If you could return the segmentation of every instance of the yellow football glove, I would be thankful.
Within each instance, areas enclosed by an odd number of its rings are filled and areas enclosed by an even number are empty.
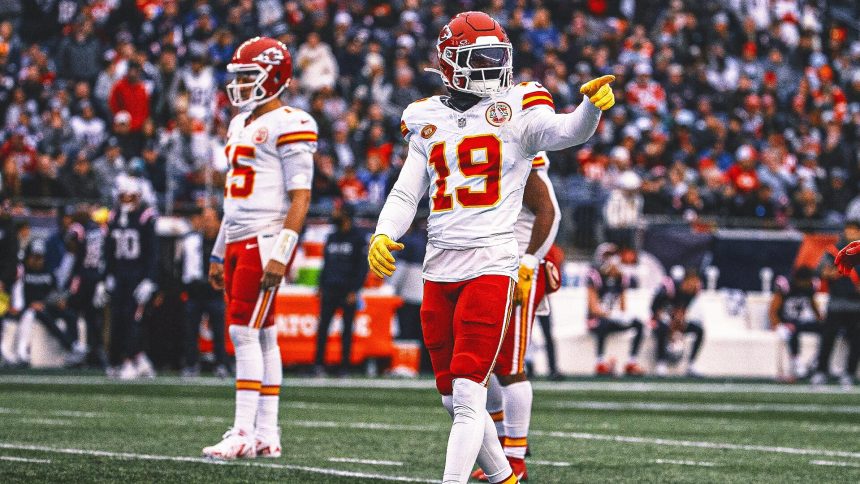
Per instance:
[[[587,82],[580,87],[580,92],[588,97],[595,106],[604,111],[613,106],[615,102],[615,97],[610,84],[615,80],[615,76],[611,75],[606,75]]]
[[[377,234],[372,237],[368,253],[368,261],[370,269],[379,277],[391,276],[396,269],[395,264],[395,259],[391,253],[392,250],[397,251],[404,249],[404,245],[393,241],[387,235],[381,234]]]
[[[535,256],[530,254],[526,254],[521,257],[518,275],[518,281],[514,293],[514,304],[525,304],[528,302],[533,283],[536,276],[539,262]]]

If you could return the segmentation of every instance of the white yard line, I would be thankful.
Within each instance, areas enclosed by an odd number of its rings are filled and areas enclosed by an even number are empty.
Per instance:
[[[286,421],[281,421],[281,425],[310,428],[345,428],[367,430],[406,431],[411,431],[422,432],[443,430],[444,428],[438,425],[416,425],[394,424],[375,422],[348,422],[326,421],[288,420]]]
[[[860,468],[860,463],[850,462],[833,461],[819,460],[813,460],[809,463],[813,465],[824,466],[847,467],[856,468]]]
[[[557,402],[551,405],[556,408],[565,409],[603,410],[618,411],[642,410],[647,411],[694,412],[719,412],[730,413],[741,412],[745,413],[752,412],[780,412],[860,414],[860,406],[842,405],[800,404],[767,403],[733,404],[682,403],[674,402],[623,402],[601,401],[568,401],[564,402]]]
[[[11,456],[0,456],[0,461],[21,462],[30,463],[45,464],[49,464],[53,461],[46,459],[36,459],[19,457]]]
[[[529,459],[528,462],[529,465],[547,466],[558,467],[568,467],[572,465],[570,462],[558,462],[554,461],[536,460]]]
[[[680,465],[692,466],[709,467],[714,467],[718,465],[712,462],[702,461],[680,460],[656,459],[652,461],[657,464]]]
[[[211,465],[230,465],[301,471],[318,474],[343,477],[373,479],[385,481],[433,483],[438,480],[403,476],[394,476],[370,473],[339,470],[335,469],[285,464],[281,464],[241,461],[216,461],[200,457],[190,457],[132,453],[70,448],[58,448],[17,443],[0,442],[0,448],[50,453],[133,460],[184,462]]]
[[[818,433],[828,432],[833,433],[860,433],[860,425],[836,424],[822,424],[800,423],[800,429],[811,432]]]
[[[860,459],[860,452],[855,452],[838,450],[769,446],[746,444],[678,440],[657,438],[570,432],[532,430],[531,434],[537,436],[583,440],[606,441],[610,442],[667,446],[688,447],[710,449],[733,450],[752,452],[780,453],[798,455],[811,455]]]
[[[56,419],[44,418],[21,418],[17,420],[24,424],[43,425],[52,426],[65,426],[76,425],[75,423],[69,420]]]
[[[850,391],[841,390],[838,386],[828,386],[814,390],[808,385],[801,384],[793,385],[778,383],[681,383],[656,381],[652,382],[597,382],[587,381],[553,382],[539,381],[532,384],[537,391],[602,391],[628,393],[635,392],[645,393],[656,392],[676,393],[680,392],[713,394],[732,393],[803,394],[860,394],[860,387]],[[228,387],[233,385],[233,380],[213,377],[203,377],[192,379],[183,379],[179,377],[160,377],[154,380],[143,380],[127,382],[121,382],[100,376],[44,375],[0,375],[0,384],[96,385],[152,385],[175,386],[205,386]],[[286,390],[291,387],[304,388],[402,389],[432,389],[436,386],[431,379],[419,379],[411,380],[380,378],[372,379],[357,378],[348,379],[286,378],[283,385]]]
[[[331,462],[342,463],[353,463],[370,465],[389,466],[403,466],[405,463],[398,461],[382,460],[366,459],[356,458],[336,457],[332,457],[327,460]]]

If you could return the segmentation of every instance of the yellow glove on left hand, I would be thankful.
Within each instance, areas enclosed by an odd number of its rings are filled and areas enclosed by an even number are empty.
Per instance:
[[[606,75],[587,82],[580,87],[580,92],[588,97],[595,106],[604,111],[612,107],[615,102],[615,97],[610,84],[615,80],[615,76],[611,75]]]
[[[404,249],[404,245],[393,241],[387,235],[381,234],[377,234],[372,237],[368,253],[368,261],[370,269],[381,278],[392,275],[396,269],[395,263],[395,259],[391,253],[392,250],[396,251]]]
[[[518,281],[514,293],[514,304],[527,304],[535,277],[537,273],[537,269],[539,262],[535,256],[530,254],[524,254],[521,258],[518,274]]]

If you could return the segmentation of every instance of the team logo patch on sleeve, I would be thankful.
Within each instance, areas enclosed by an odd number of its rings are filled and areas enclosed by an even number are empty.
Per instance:
[[[268,131],[266,127],[260,127],[254,134],[253,139],[254,143],[259,144],[263,144],[268,138]]]
[[[425,126],[424,126],[421,131],[421,135],[424,139],[428,139],[434,135],[437,129],[436,125],[429,124]]]
[[[485,114],[487,122],[494,126],[500,126],[511,119],[512,115],[512,110],[509,104],[502,102],[498,102],[490,105]]]

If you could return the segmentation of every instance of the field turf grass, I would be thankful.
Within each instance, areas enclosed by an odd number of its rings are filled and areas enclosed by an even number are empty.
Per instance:
[[[63,374],[0,373],[0,482],[206,482],[286,482],[290,483],[393,482],[440,482],[450,421],[429,381],[286,379],[282,390],[281,421],[285,453],[283,458],[217,463],[200,458],[200,448],[217,442],[232,421],[233,397],[231,382],[202,378],[188,383],[172,376],[141,383],[118,383],[93,374]],[[530,483],[616,482],[860,482],[860,392],[843,393],[834,387],[811,393],[808,387],[758,383],[744,383],[579,380],[560,384],[541,381],[536,387],[529,465]]]

